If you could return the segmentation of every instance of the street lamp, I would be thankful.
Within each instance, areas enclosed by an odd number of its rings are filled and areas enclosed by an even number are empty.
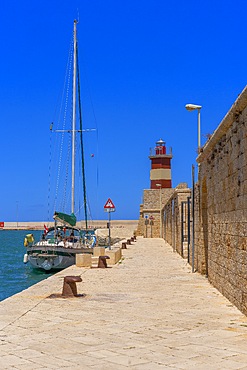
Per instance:
[[[185,107],[188,111],[192,111],[197,110],[198,112],[198,153],[200,153],[201,144],[200,139],[201,135],[200,130],[200,111],[202,107],[203,106],[192,104],[186,104]]]
[[[194,216],[195,208],[195,194],[194,175],[194,165],[192,165],[192,272],[194,273],[194,258],[195,238],[195,214]],[[200,140],[200,111],[202,107],[203,106],[191,104],[187,104],[185,107],[186,109],[190,111],[197,110],[198,112],[198,155],[200,152],[201,145]],[[199,178],[199,173],[198,176]]]
[[[162,186],[159,182],[157,185],[156,183],[156,187],[159,187],[160,189],[160,238],[162,238],[162,216],[161,201],[161,190]]]

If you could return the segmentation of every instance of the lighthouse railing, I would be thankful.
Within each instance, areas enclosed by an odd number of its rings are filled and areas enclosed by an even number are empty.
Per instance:
[[[172,148],[170,147],[168,152],[166,148],[167,147],[161,146],[157,146],[153,148],[150,148],[150,152],[149,156],[161,156],[163,155],[172,156]]]

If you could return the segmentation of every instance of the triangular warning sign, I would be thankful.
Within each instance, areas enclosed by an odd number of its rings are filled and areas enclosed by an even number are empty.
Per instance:
[[[110,198],[109,197],[105,205],[104,206],[105,209],[111,209],[115,208],[115,206]]]

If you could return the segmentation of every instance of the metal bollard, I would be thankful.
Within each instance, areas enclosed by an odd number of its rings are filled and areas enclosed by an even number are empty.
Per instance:
[[[120,249],[127,249],[126,242],[122,242],[122,248]]]
[[[107,268],[107,264],[106,259],[110,259],[110,257],[108,256],[99,256],[98,264],[98,268]]]
[[[129,239],[127,239],[127,245],[131,245],[131,240]]]
[[[80,276],[66,276],[65,278],[64,276],[64,281],[62,295],[64,297],[76,297],[77,295],[77,291],[76,282],[81,282],[82,280]]]
[[[131,239],[131,242],[134,242],[134,237],[131,237],[130,241]]]

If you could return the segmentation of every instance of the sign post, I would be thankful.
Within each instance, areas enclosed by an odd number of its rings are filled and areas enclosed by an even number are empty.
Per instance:
[[[152,228],[154,223],[153,219],[154,221],[154,217],[152,215],[149,217],[151,229],[151,239],[153,237]]]
[[[104,211],[108,212],[108,226],[109,230],[108,243],[109,250],[111,250],[111,227],[110,223],[111,219],[111,212],[115,212],[115,206],[110,198],[108,198],[108,199],[104,206]]]
[[[145,236],[147,239],[147,227],[149,223],[149,219],[148,221],[149,215],[147,214],[144,215],[145,221]]]

